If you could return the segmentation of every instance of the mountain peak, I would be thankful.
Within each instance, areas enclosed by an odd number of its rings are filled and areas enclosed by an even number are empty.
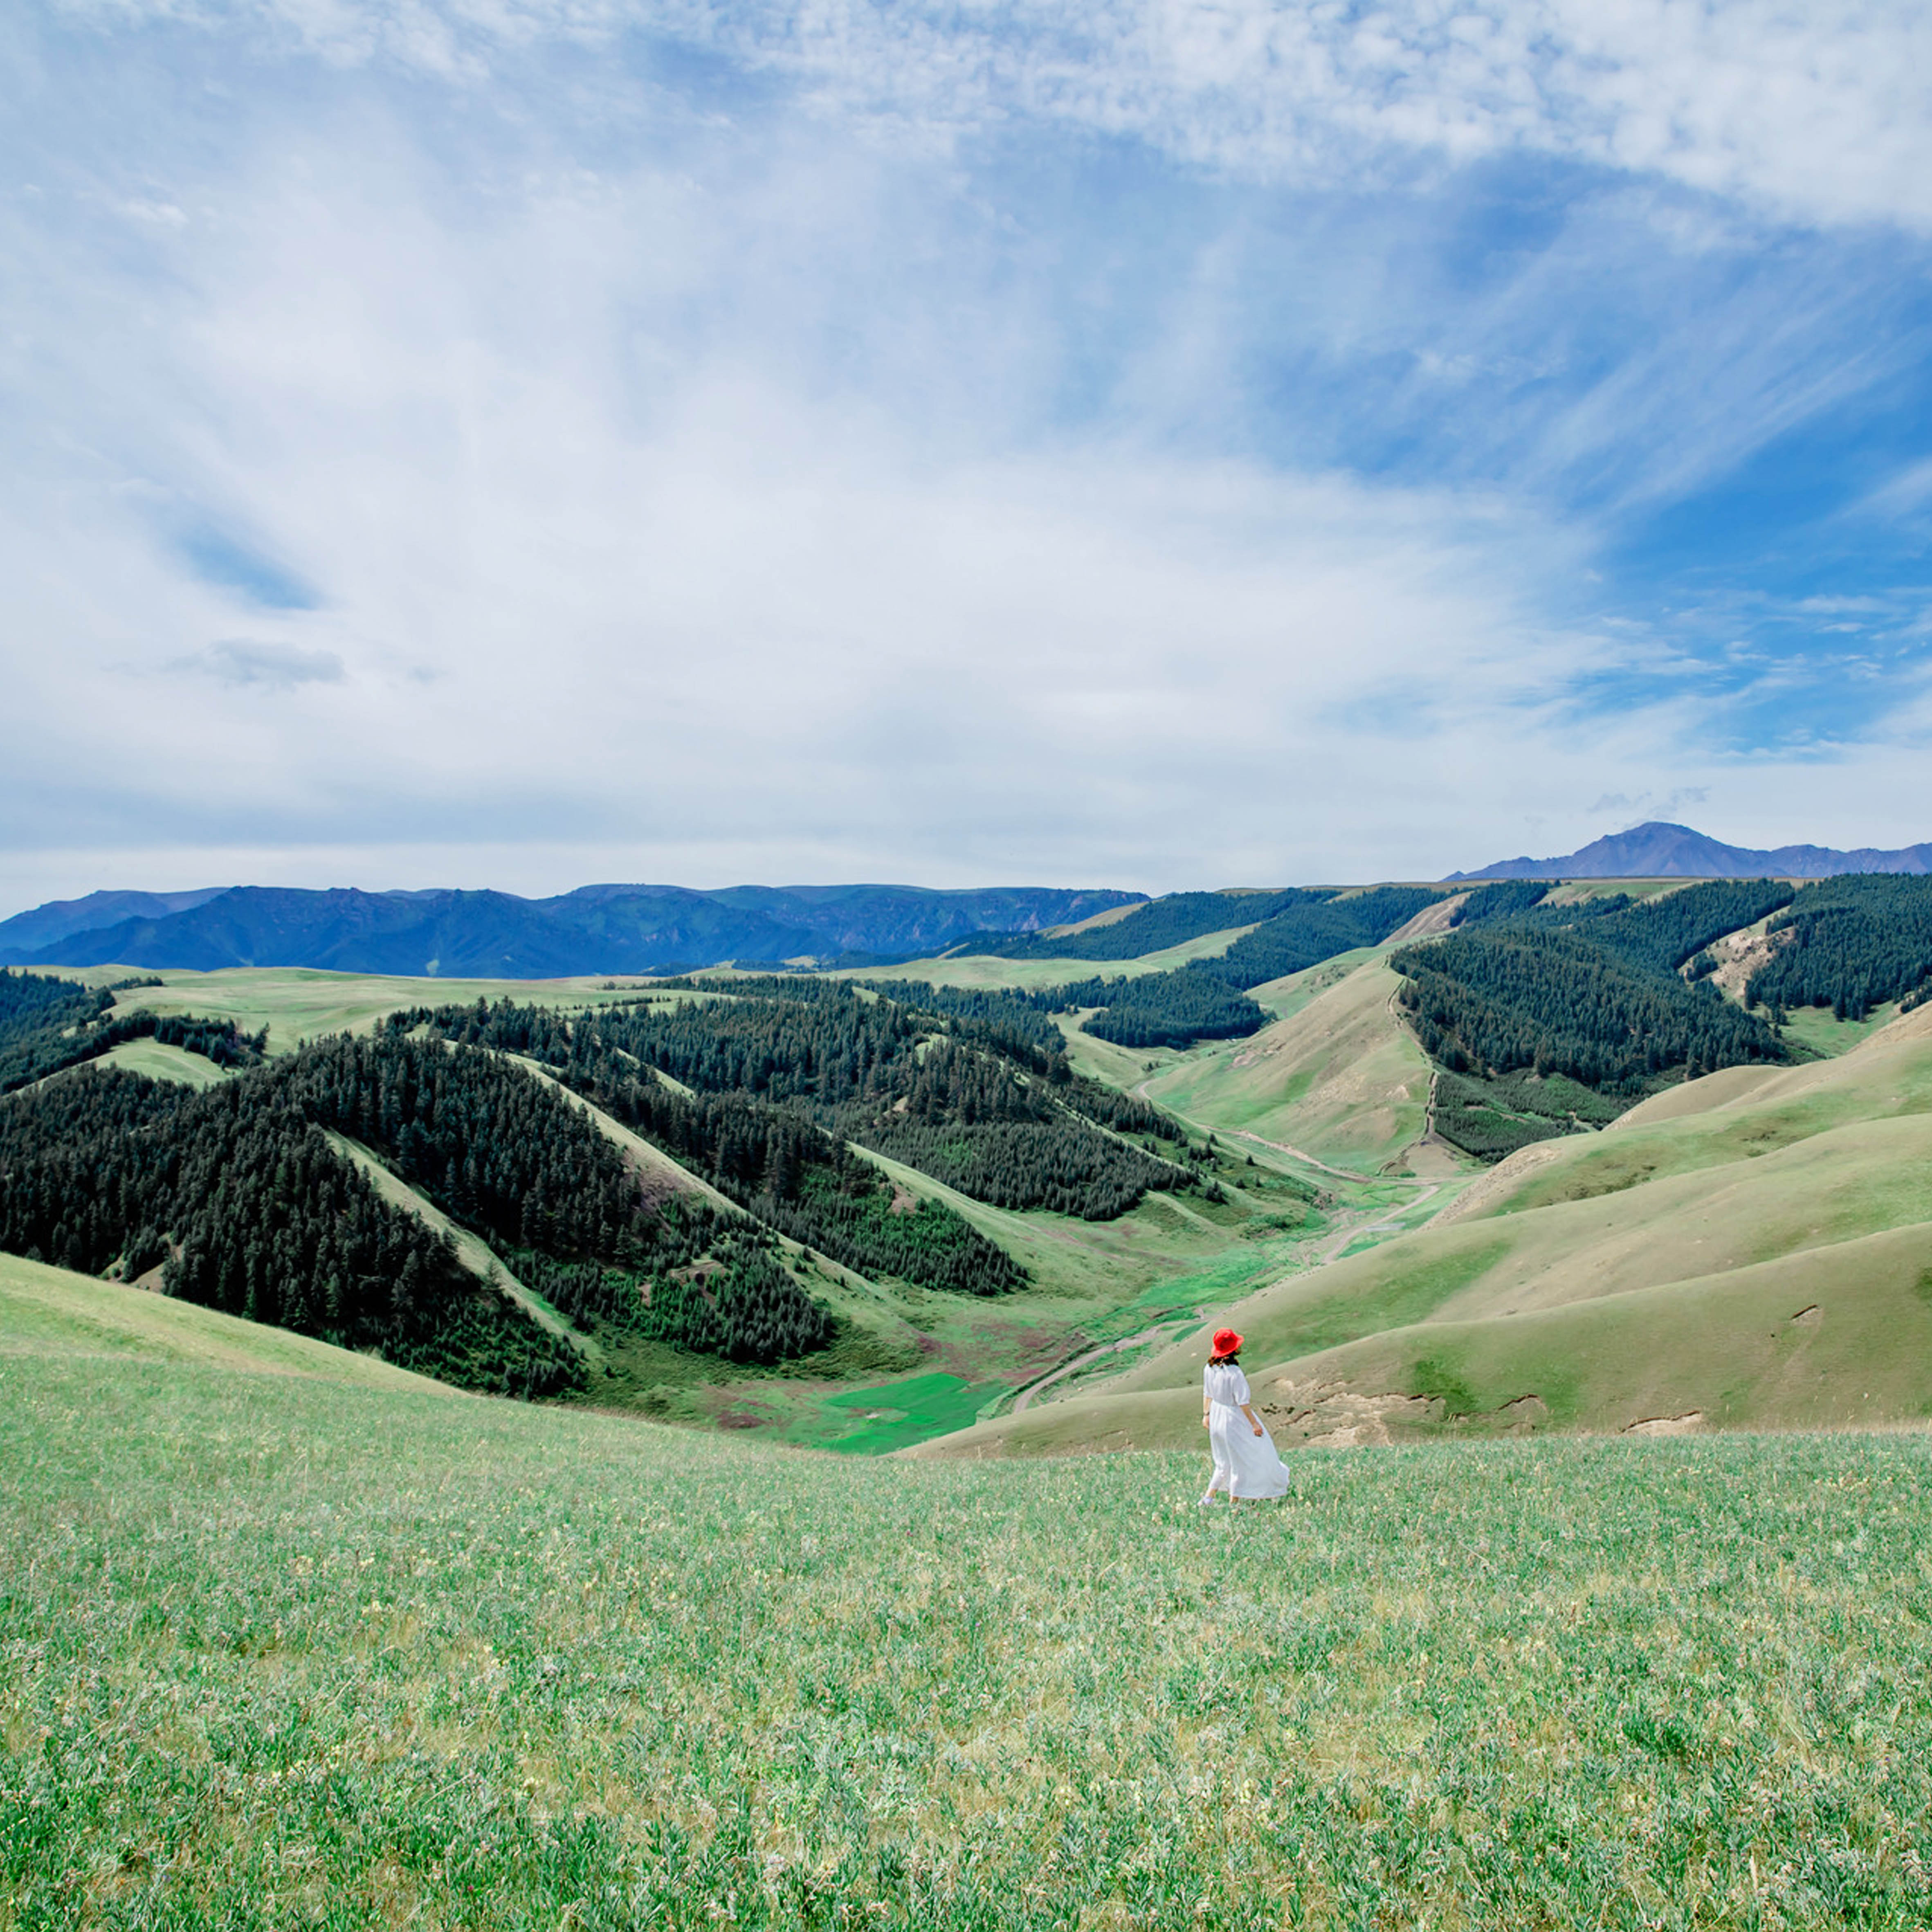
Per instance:
[[[1540,860],[1522,856],[1447,877],[1451,883],[1478,879],[1723,878],[1766,876],[1813,879],[1851,873],[1895,872],[1932,873],[1932,843],[1894,850],[1861,848],[1848,851],[1807,844],[1760,850],[1729,845],[1687,826],[1652,820],[1597,839],[1573,854]]]

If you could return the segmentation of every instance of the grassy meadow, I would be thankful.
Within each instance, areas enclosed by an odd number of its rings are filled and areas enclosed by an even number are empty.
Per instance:
[[[207,972],[173,968],[158,975],[122,966],[60,970],[64,976],[100,986],[136,975],[162,979],[164,985],[130,987],[116,996],[116,1011],[190,1014],[232,1020],[245,1033],[267,1028],[270,1053],[290,1052],[305,1040],[338,1032],[365,1033],[391,1011],[418,1004],[468,1004],[480,998],[572,1008],[593,1006],[635,998],[648,982],[611,981],[608,975],[546,981],[429,979],[344,973],[308,968],[231,968]]]
[[[1286,1504],[1202,1510],[1198,1452],[969,1465],[828,1457],[606,1415],[452,1396],[360,1361],[246,1364],[266,1333],[199,1310],[196,1336],[145,1339],[94,1304],[155,1304],[128,1289],[9,1269],[0,1294],[0,1927],[52,1928],[1868,1928],[1922,1926],[1932,1915],[1932,1700],[1923,1670],[1932,1599],[1932,1439],[1917,1434],[1460,1444],[1298,1456]]]

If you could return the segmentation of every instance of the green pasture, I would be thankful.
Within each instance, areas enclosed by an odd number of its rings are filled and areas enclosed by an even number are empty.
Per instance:
[[[163,986],[132,987],[116,995],[116,1010],[190,1014],[233,1020],[245,1032],[268,1029],[270,1052],[291,1051],[302,1041],[331,1033],[366,1031],[388,1012],[417,1004],[463,1004],[507,998],[524,1004],[581,1008],[634,998],[649,983],[626,982],[616,990],[605,990],[609,975],[548,981],[431,979],[331,972],[303,968],[232,968],[204,973],[178,969],[138,976],[161,978]],[[138,969],[112,967],[76,970],[66,976],[101,985],[136,974]]]
[[[215,1084],[229,1077],[227,1072],[203,1056],[149,1039],[126,1042],[110,1049],[98,1064],[159,1079],[194,1086]]]
[[[958,1376],[930,1373],[872,1388],[850,1391],[824,1399],[820,1408],[839,1433],[819,1440],[815,1445],[848,1454],[880,1455],[971,1424],[980,1408],[1004,1392],[998,1384],[972,1384]]]
[[[13,1932],[550,1928],[973,1928],[973,1932],[1340,1932],[1422,1926],[1599,1932],[1922,1928],[1932,1912],[1932,1703],[1924,1668],[1932,1570],[1932,1445],[1922,1434],[1430,1445],[1376,1455],[1301,1452],[1286,1504],[1201,1510],[1198,1450],[1018,1465],[828,1456],[593,1414],[368,1383],[368,1364],[341,1358],[343,1381],[249,1372],[179,1352],[8,1329],[0,1391],[0,1923]]]
[[[121,1284],[101,1281],[0,1252],[0,1357],[34,1364],[44,1358],[122,1359],[272,1376],[315,1376],[333,1384],[419,1393],[460,1402],[475,1399],[372,1357],[347,1352],[313,1340]]]
[[[1786,1039],[1815,1053],[1832,1058],[1846,1052],[1886,1026],[1899,1015],[1896,1001],[1872,1008],[1864,1021],[1835,1019],[1829,1006],[1788,1009],[1782,1030]]]
[[[1097,976],[1106,978],[1130,977],[1169,970],[1195,959],[1220,956],[1236,940],[1256,928],[1252,923],[1202,935],[1149,954],[1127,959],[1041,958],[1006,959],[987,956],[942,956],[881,967],[854,969],[845,976],[862,980],[910,979],[938,986],[1030,991],[1072,982]]]

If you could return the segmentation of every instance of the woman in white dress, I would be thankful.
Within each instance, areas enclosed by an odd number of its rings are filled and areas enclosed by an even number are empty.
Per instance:
[[[1280,1498],[1289,1487],[1288,1474],[1252,1402],[1250,1390],[1238,1361],[1244,1337],[1226,1327],[1216,1332],[1204,1379],[1204,1424],[1208,1429],[1214,1462],[1209,1487],[1201,1499],[1203,1506],[1210,1502],[1216,1490],[1224,1490],[1232,1499]]]

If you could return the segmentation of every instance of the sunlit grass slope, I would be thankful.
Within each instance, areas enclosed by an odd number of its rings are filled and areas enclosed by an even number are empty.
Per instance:
[[[964,1466],[814,1457],[589,1414],[162,1362],[0,1356],[0,1911],[10,1928],[977,1928],[977,1932],[1375,1928],[1909,1928],[1924,1924],[1932,1844],[1932,1714],[1922,1671],[1932,1555],[1932,1446],[1921,1436],[1438,1446],[1372,1457],[1305,1454],[1289,1503],[1234,1515],[1197,1510],[1198,1455]]]
[[[1838,1059],[1783,1071],[1720,1073],[1648,1101],[1609,1130],[1527,1148],[1468,1190],[1438,1223],[1273,1286],[1217,1310],[1249,1337],[1245,1364],[1291,1435],[1357,1441],[1444,1429],[1624,1428],[1691,1415],[1702,1426],[1916,1420],[1932,1408],[1932,1011],[1909,1016]],[[941,1454],[1018,1453],[1181,1442],[1198,1424],[1198,1346],[1171,1348],[1096,1391],[935,1444]]]
[[[146,1076],[149,1078],[197,1087],[216,1084],[230,1076],[226,1070],[202,1055],[148,1038],[124,1042],[110,1049],[98,1064]]]
[[[1031,990],[1081,981],[1096,976],[1108,979],[1167,971],[1198,958],[1218,957],[1255,927],[1247,924],[1204,935],[1138,957],[1118,960],[1067,958],[1011,959],[979,955],[935,958],[900,963],[883,968],[856,969],[847,976],[862,980],[912,979],[938,986]]]
[[[57,1357],[105,1357],[265,1374],[314,1377],[339,1384],[382,1390],[418,1391],[458,1401],[467,1400],[444,1385],[370,1357],[140,1289],[0,1254],[0,1358],[46,1362]]]
[[[1145,1089],[1149,1098],[1217,1132],[1242,1132],[1303,1149],[1316,1158],[1365,1173],[1374,1172],[1420,1138],[1425,1128],[1431,1069],[1425,1054],[1390,1006],[1400,979],[1385,966],[1372,960],[1336,978],[1333,962],[1270,987],[1288,1014],[1249,1040],[1225,1043],[1153,1077]],[[1307,985],[1308,997],[1297,998],[1298,982]]]
[[[116,1010],[182,1012],[233,1020],[246,1032],[268,1028],[271,1053],[291,1052],[303,1041],[331,1033],[367,1031],[382,1016],[399,1008],[422,1004],[440,1004],[507,998],[524,1004],[582,1007],[635,997],[637,986],[627,980],[607,990],[608,976],[550,981],[436,980],[340,973],[302,968],[230,968],[209,973],[172,969],[156,975],[135,968],[112,967],[76,970],[68,976],[100,985],[133,976],[161,978],[164,986],[131,987],[116,996]]]

